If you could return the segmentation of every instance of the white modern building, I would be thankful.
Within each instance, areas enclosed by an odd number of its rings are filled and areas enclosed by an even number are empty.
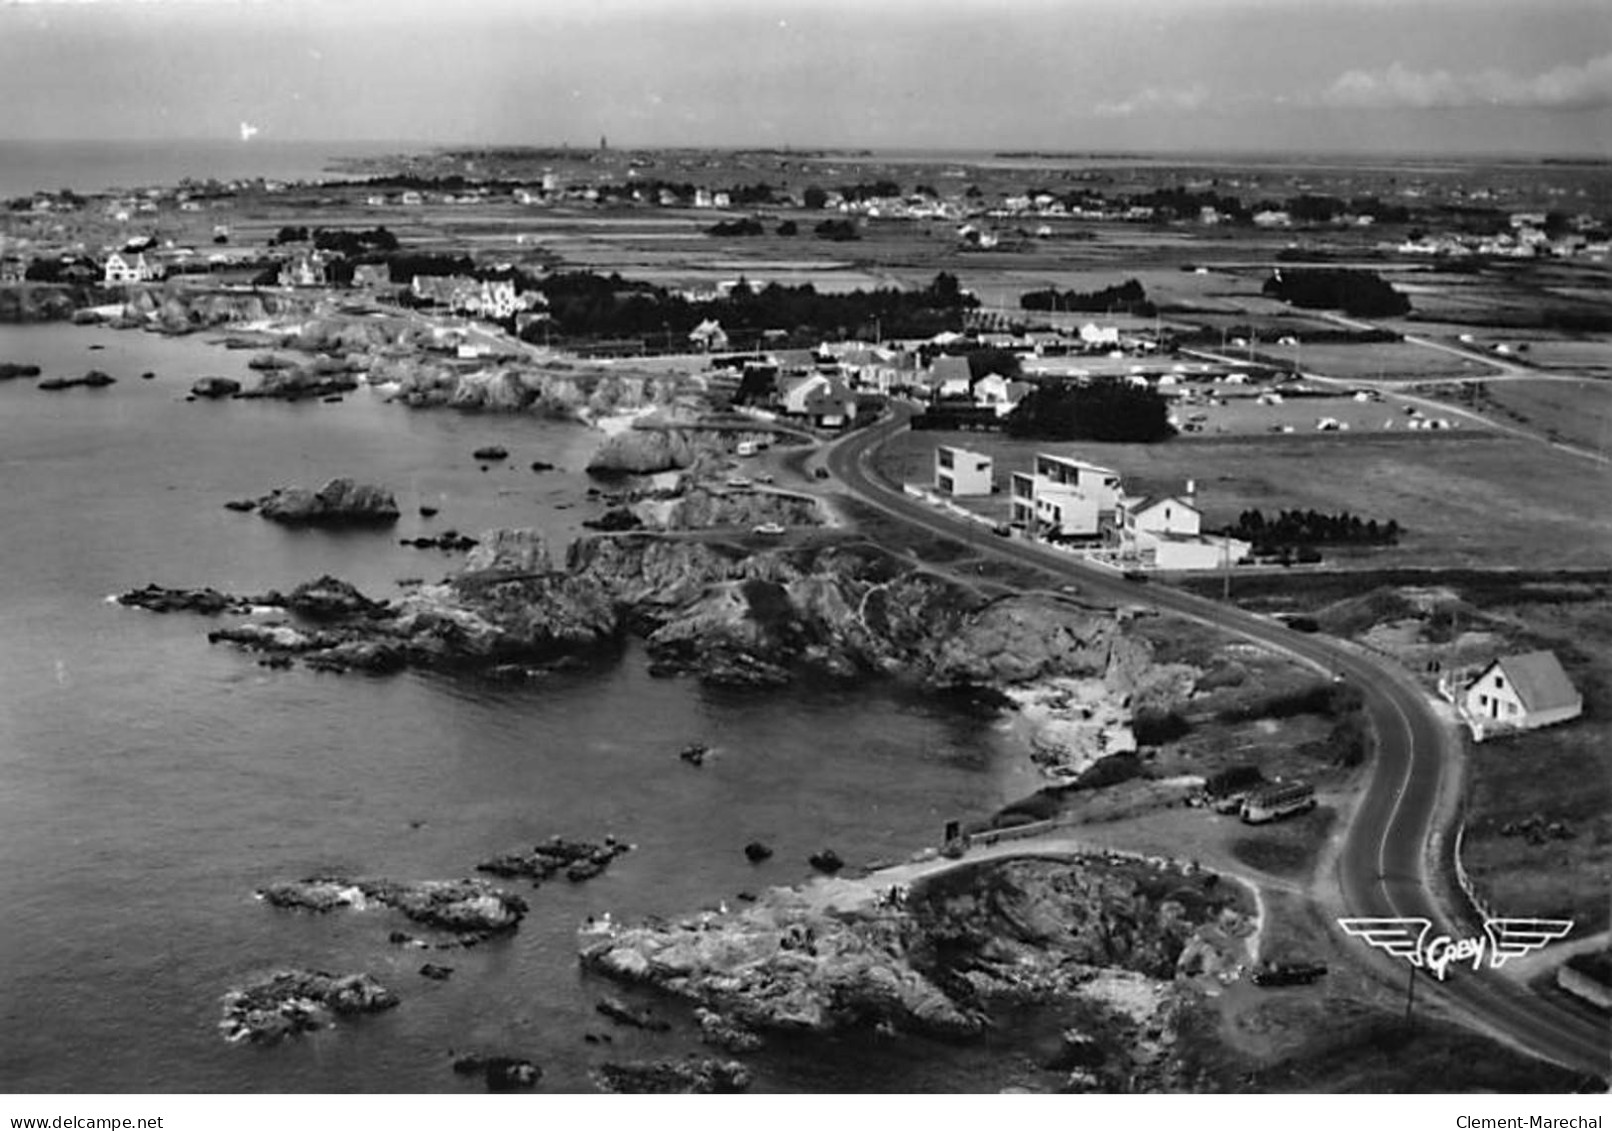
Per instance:
[[[934,485],[936,490],[945,495],[954,496],[987,496],[991,494],[993,461],[989,456],[960,447],[942,446],[935,450]]]
[[[1032,473],[1014,472],[1011,482],[1011,524],[1023,528],[1031,537],[1072,538],[1097,538],[1113,523],[1122,492],[1119,473],[1078,459],[1037,452]]]

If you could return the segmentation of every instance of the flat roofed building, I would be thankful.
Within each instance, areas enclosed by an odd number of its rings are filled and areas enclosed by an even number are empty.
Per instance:
[[[934,485],[937,490],[950,496],[981,496],[991,494],[993,461],[989,456],[960,447],[940,446],[935,451]]]

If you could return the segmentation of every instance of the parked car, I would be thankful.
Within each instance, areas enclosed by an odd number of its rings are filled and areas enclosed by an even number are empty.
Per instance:
[[[1277,963],[1273,962],[1252,974],[1252,980],[1255,985],[1267,988],[1311,984],[1327,973],[1327,967],[1324,963],[1311,962]]]

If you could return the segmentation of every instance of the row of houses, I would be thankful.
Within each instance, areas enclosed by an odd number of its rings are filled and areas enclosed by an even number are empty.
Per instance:
[[[1215,569],[1243,560],[1252,548],[1249,543],[1228,537],[1204,535],[1194,482],[1189,480],[1183,493],[1135,494],[1128,492],[1119,473],[1071,456],[1036,452],[1031,471],[1011,473],[1009,485],[1009,526],[1029,539],[1081,545],[1101,551],[1127,565],[1167,570]],[[952,497],[985,496],[997,491],[991,456],[960,447],[942,446],[935,451],[933,488]]]

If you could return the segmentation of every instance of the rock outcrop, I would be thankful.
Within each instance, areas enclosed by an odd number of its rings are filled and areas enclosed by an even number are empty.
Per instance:
[[[398,996],[366,973],[338,976],[311,970],[281,971],[225,995],[223,1006],[224,1016],[219,1026],[226,1040],[272,1043],[296,1034],[327,1027],[339,1017],[383,1011],[399,1004]]]
[[[472,1055],[459,1056],[453,1061],[452,1068],[457,1075],[481,1075],[489,1091],[499,1092],[533,1088],[541,1077],[542,1071],[540,1067],[525,1058],[507,1055]]]
[[[687,488],[671,499],[645,499],[633,505],[633,513],[645,525],[666,530],[691,530],[733,528],[748,529],[758,524],[775,523],[785,526],[816,526],[824,522],[818,503],[813,497],[782,492],[716,488],[705,484]]]
[[[667,1060],[627,1063],[607,1062],[592,1073],[596,1084],[603,1092],[631,1094],[709,1094],[742,1092],[748,1087],[751,1079],[749,1071],[740,1062],[704,1059],[688,1061]]]
[[[1077,860],[1009,859],[961,865],[910,886],[880,889],[878,881],[820,880],[800,889],[774,889],[746,910],[636,926],[594,921],[580,936],[581,959],[588,968],[624,982],[653,986],[699,1005],[702,1030],[827,1032],[868,1027],[952,1038],[976,1037],[989,1026],[992,1010],[1019,1002],[1082,1001],[1114,1031],[1163,1029],[1189,978],[1236,970],[1251,928],[1243,896],[1214,876],[1159,862],[1091,857]],[[1135,1069],[1122,1053],[1115,1071]]]
[[[137,607],[160,613],[184,611],[213,615],[224,613],[245,613],[251,610],[251,602],[243,598],[227,595],[210,588],[191,590],[166,588],[153,584],[121,594],[116,597],[118,603],[128,607]]]
[[[469,555],[465,569],[442,584],[421,586],[391,604],[340,598],[347,606],[302,610],[323,619],[314,629],[261,622],[217,629],[209,636],[273,655],[298,656],[317,667],[386,671],[406,667],[490,669],[508,665],[542,664],[614,646],[628,631],[643,636],[658,675],[688,673],[715,684],[776,687],[807,671],[846,678],[883,674],[934,689],[970,692],[1059,677],[1105,678],[1118,695],[1148,666],[1149,646],[1108,615],[1033,596],[991,600],[865,544],[752,551],[742,547],[637,535],[581,539],[556,563],[540,537],[530,532],[489,532]],[[292,599],[271,595],[256,602],[297,608]],[[313,591],[334,592],[335,579],[321,579]],[[160,590],[146,606],[161,606]]]
[[[562,872],[575,883],[600,875],[614,859],[630,850],[630,846],[608,835],[600,844],[568,840],[557,836],[532,848],[498,855],[476,865],[477,870],[504,878],[524,878],[538,883]]]
[[[36,388],[47,391],[58,391],[77,387],[96,388],[104,388],[115,383],[116,379],[103,371],[93,369],[76,378],[60,377],[47,378],[38,382]]]
[[[643,427],[629,429],[612,436],[594,455],[586,469],[591,473],[604,475],[649,474],[690,467],[694,462],[700,447],[695,434],[680,429]]]
[[[336,478],[316,491],[300,487],[279,488],[258,500],[258,514],[271,521],[292,526],[356,526],[389,525],[398,519],[400,512],[395,498],[389,489],[376,485],[360,484],[349,478]]]
[[[190,391],[193,396],[205,399],[219,399],[233,396],[241,392],[242,387],[240,382],[233,379],[217,376],[205,376],[194,382]]]
[[[515,929],[528,909],[525,901],[482,880],[470,879],[406,883],[383,879],[349,879],[337,877],[313,877],[305,880],[272,884],[256,893],[274,907],[324,912],[340,908],[365,909],[373,905],[395,909],[415,922],[462,935],[487,936]]]

